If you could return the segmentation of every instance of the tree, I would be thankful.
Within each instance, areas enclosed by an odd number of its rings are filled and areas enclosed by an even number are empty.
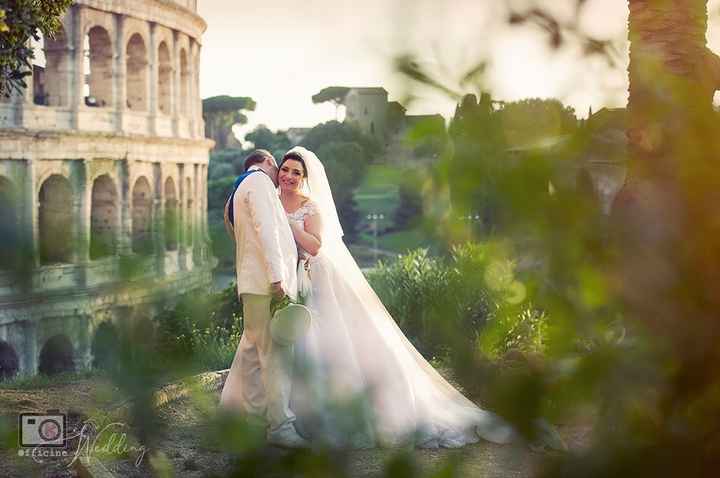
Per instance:
[[[272,131],[264,125],[259,125],[252,131],[245,135],[245,140],[253,143],[255,149],[264,149],[269,151],[279,159],[291,146],[290,141],[286,133],[282,131],[274,132]]]
[[[213,139],[216,143],[215,149],[226,149],[228,136],[232,133],[232,127],[237,124],[243,124],[247,123],[247,117],[242,111],[254,111],[256,106],[255,102],[252,98],[246,97],[232,97],[225,95],[207,98],[203,100],[203,117],[205,121],[206,137]]]
[[[325,168],[337,208],[340,221],[347,239],[351,240],[355,237],[356,227],[360,219],[354,200],[354,192],[362,181],[366,173],[368,162],[361,146],[353,142],[330,142],[320,146],[316,151]]]
[[[327,102],[332,102],[336,108],[336,118],[337,120],[339,106],[343,104],[346,97],[351,88],[346,87],[332,86],[325,88],[318,93],[312,96],[312,100],[315,104]]]
[[[34,57],[33,49],[30,45],[31,39],[40,40],[40,32],[46,37],[52,38],[54,34],[61,26],[61,19],[71,4],[73,0],[7,0],[0,7],[0,94],[7,96],[13,91],[20,91],[25,89],[27,85],[24,78],[32,74],[32,61]]]
[[[336,121],[330,121],[313,127],[303,139],[302,145],[310,150],[317,151],[324,145],[331,143],[356,143],[361,147],[364,158],[367,162],[372,162],[377,155],[381,152],[381,145],[374,138],[367,136],[354,126]]]
[[[502,108],[497,111],[498,120],[502,122],[502,127],[509,146],[528,146],[541,144],[543,141],[571,134],[577,129],[578,121],[573,108],[563,105],[558,99],[543,99],[533,98],[503,104]]]

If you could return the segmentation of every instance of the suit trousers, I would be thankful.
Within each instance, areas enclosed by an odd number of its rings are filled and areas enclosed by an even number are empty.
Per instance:
[[[239,361],[238,374],[234,379],[239,382],[240,397],[238,397],[242,408],[248,413],[265,417],[268,423],[269,432],[286,428],[295,421],[295,415],[289,408],[292,380],[293,348],[280,345],[272,341],[270,330],[270,313],[271,295],[242,294],[243,310],[243,334],[234,360]]]

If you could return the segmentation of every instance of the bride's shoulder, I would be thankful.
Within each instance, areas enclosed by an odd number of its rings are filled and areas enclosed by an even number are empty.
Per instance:
[[[319,214],[319,209],[316,202],[311,199],[312,198],[306,197],[305,197],[302,204],[302,207],[307,215],[314,215]]]

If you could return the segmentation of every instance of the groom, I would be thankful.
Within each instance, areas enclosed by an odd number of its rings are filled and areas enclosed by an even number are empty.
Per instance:
[[[307,442],[297,434],[294,424],[295,416],[289,407],[291,378],[289,358],[293,351],[273,342],[270,333],[270,306],[273,295],[278,300],[287,295],[294,299],[297,291],[297,248],[284,210],[277,193],[277,162],[267,150],[256,150],[245,159],[245,173],[239,177],[225,208],[225,223],[236,242],[237,289],[243,304],[243,334],[221,395],[221,405],[238,408],[244,412],[265,417],[268,422],[268,443],[293,448],[306,446]]]

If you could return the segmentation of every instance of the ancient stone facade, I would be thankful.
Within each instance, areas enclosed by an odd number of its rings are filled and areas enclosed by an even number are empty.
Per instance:
[[[213,142],[205,140],[199,91],[200,38],[207,25],[196,13],[197,0],[78,0],[66,14],[62,30],[52,39],[46,39],[37,54],[45,63],[36,65],[25,92],[0,101],[0,230],[4,244],[0,264],[0,312],[0,379],[18,372],[30,374],[91,366],[93,359],[93,342],[97,329],[136,316],[139,307],[152,309],[159,292],[174,294],[209,285],[215,261],[209,253],[206,194],[208,154]],[[18,279],[18,270],[10,265],[21,250],[28,250],[30,268],[24,280]]]

